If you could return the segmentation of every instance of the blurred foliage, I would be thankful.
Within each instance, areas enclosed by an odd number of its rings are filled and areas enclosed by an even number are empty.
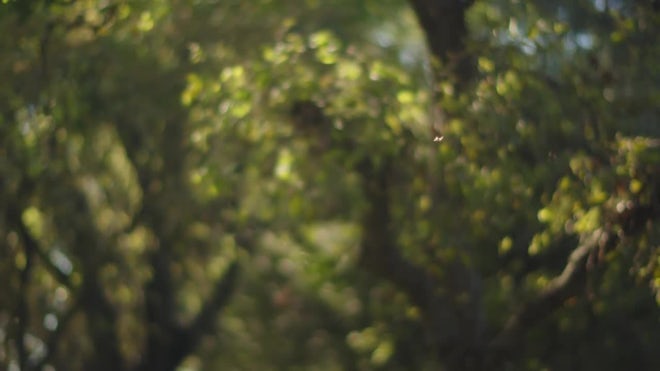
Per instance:
[[[432,370],[453,367],[444,357],[466,349],[438,351],[430,314],[388,273],[387,256],[365,255],[365,216],[376,207],[369,175],[387,174],[389,223],[376,227],[414,267],[443,286],[430,289],[441,296],[455,288],[449,303],[453,311],[482,313],[484,324],[482,339],[469,351],[489,352],[490,341],[508,329],[514,315],[550,292],[569,274],[573,257],[587,250],[576,265],[585,270],[542,315],[515,333],[517,349],[491,369],[563,369],[604,370],[660,368],[654,347],[660,342],[660,69],[659,14],[656,1],[477,1],[467,9],[466,52],[475,57],[476,75],[461,90],[447,78],[450,69],[427,51],[413,9],[403,0],[374,1],[48,0],[3,0],[0,5],[0,176],[0,367],[11,370],[223,369]],[[457,265],[474,274],[480,300],[467,299],[455,272]],[[457,343],[472,337],[462,328]],[[434,142],[432,128],[444,138]]]

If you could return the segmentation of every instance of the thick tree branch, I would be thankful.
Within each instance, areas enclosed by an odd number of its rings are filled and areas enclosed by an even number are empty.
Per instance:
[[[61,271],[51,260],[36,240],[32,236],[24,224],[21,219],[18,230],[19,235],[26,245],[31,247],[31,249],[39,258],[46,268],[57,280],[60,283],[70,290],[74,290],[74,286],[71,281],[68,275]]]
[[[238,263],[234,262],[230,265],[225,273],[216,283],[214,289],[198,314],[186,327],[172,323],[161,323],[162,319],[151,319],[149,324],[150,329],[147,347],[147,353],[141,364],[135,369],[144,371],[155,370],[161,371],[174,370],[182,362],[185,357],[196,349],[203,337],[215,331],[216,320],[221,310],[228,304],[236,286],[240,269]]]
[[[362,234],[360,263],[370,270],[387,278],[408,293],[415,304],[423,308],[427,306],[429,279],[428,275],[420,268],[407,261],[400,253],[395,245],[395,235],[392,231],[393,227],[390,214],[389,187],[385,170],[375,171],[370,169],[373,165],[362,165],[362,175],[368,206],[362,220]]]
[[[186,356],[194,351],[199,344],[203,337],[212,333],[216,330],[216,325],[220,312],[228,305],[237,285],[240,272],[240,266],[238,261],[234,261],[228,267],[222,277],[217,280],[213,290],[201,309],[194,319],[186,326],[180,329],[181,335],[175,343],[172,351],[175,356],[173,366],[178,365]],[[242,248],[249,252],[253,250],[255,234],[253,230],[248,230],[237,234],[236,241]]]
[[[87,329],[93,348],[93,352],[86,361],[85,369],[104,370],[113,370],[124,369],[124,363],[119,347],[119,337],[117,329],[117,314],[116,309],[105,293],[105,289],[99,273],[102,267],[113,263],[115,251],[108,242],[104,239],[94,223],[93,212],[84,194],[75,186],[65,179],[61,179],[62,184],[69,183],[69,187],[62,187],[58,193],[46,198],[54,211],[54,220],[57,228],[64,237],[68,234],[71,251],[79,263],[79,271],[82,276],[82,282],[78,290],[76,299],[85,315]],[[58,204],[59,200],[66,200],[66,204]]]
[[[429,344],[449,367],[472,367],[465,364],[472,363],[471,357],[481,342],[482,320],[480,313],[480,296],[475,273],[458,260],[444,267],[447,274],[442,280],[431,274],[425,267],[414,264],[402,254],[397,242],[399,232],[391,215],[391,181],[396,178],[395,157],[375,158],[366,156],[355,165],[354,170],[360,175],[366,206],[361,219],[361,238],[359,264],[366,270],[384,280],[393,284],[408,296],[412,303],[420,309],[425,319]],[[296,126],[306,125],[307,121],[320,122],[327,121],[321,109],[309,107],[304,110],[314,112],[313,119],[295,116],[301,111],[300,107],[294,107],[292,113]],[[332,139],[324,149],[331,147],[349,152],[354,145],[350,138],[335,138],[329,135]],[[311,136],[324,135],[319,132],[312,132]],[[305,102],[306,107],[314,102]]]
[[[378,169],[367,158],[359,168],[363,181],[364,192],[368,205],[362,220],[362,234],[360,263],[363,267],[395,285],[408,295],[412,302],[421,309],[427,319],[432,335],[433,345],[439,349],[447,349],[458,336],[459,326],[458,319],[446,294],[440,294],[440,285],[424,268],[415,265],[402,256],[396,245],[396,236],[390,213],[389,186],[388,182],[389,166],[386,165]]]
[[[213,291],[198,314],[194,319],[184,330],[184,338],[186,342],[184,346],[187,350],[183,355],[192,352],[199,343],[202,337],[214,331],[217,318],[220,312],[229,302],[237,283],[240,270],[239,262],[233,262],[228,268],[222,277],[216,283]]]
[[[29,326],[30,318],[28,298],[34,254],[37,247],[35,241],[29,238],[29,234],[26,227],[21,219],[21,214],[17,212],[12,212],[16,225],[24,247],[25,263],[23,268],[20,273],[19,297],[16,312],[16,318],[18,319],[17,328],[16,344],[18,356],[19,367],[22,371],[28,369],[28,357],[29,355],[25,346],[25,338],[27,334]]]
[[[80,309],[79,302],[74,302],[70,308],[58,318],[57,328],[50,335],[46,340],[46,348],[47,352],[43,358],[37,363],[34,369],[41,370],[52,360],[57,352],[60,341],[65,332],[68,324]]]
[[[600,246],[604,246],[610,243],[612,237],[608,232],[602,229],[598,229],[589,235],[582,238],[581,244],[572,252],[562,272],[548,283],[547,287],[539,295],[525,303],[509,317],[504,327],[491,343],[490,348],[498,350],[510,350],[520,338],[520,332],[542,320],[552,313],[572,295],[584,278],[587,270],[587,260],[590,252]]]
[[[152,271],[152,276],[144,288],[147,331],[145,355],[143,359],[143,364],[139,369],[146,370],[166,369],[173,341],[179,334],[179,330],[176,324],[175,317],[174,287],[171,280],[170,267],[171,261],[170,252],[171,248],[167,245],[170,241],[166,239],[161,239],[159,244],[151,254],[150,259],[150,264]]]

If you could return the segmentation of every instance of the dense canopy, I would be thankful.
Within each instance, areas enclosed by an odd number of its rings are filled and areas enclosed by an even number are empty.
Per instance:
[[[0,0],[0,368],[15,370],[660,370],[660,129],[660,2],[653,0],[472,0],[224,0]]]

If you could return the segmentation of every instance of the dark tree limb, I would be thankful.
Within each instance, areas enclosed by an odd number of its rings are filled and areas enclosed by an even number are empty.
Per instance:
[[[125,122],[119,125],[117,129],[128,156],[138,173],[140,185],[144,193],[141,207],[134,215],[129,229],[141,224],[147,227],[154,233],[156,243],[149,257],[149,264],[153,273],[151,278],[144,287],[146,331],[146,340],[144,356],[137,366],[138,370],[174,370],[185,357],[193,352],[203,337],[215,330],[216,320],[221,310],[228,304],[238,280],[239,267],[237,261],[230,265],[225,275],[215,283],[213,291],[205,300],[202,308],[195,318],[188,324],[181,324],[177,317],[177,306],[175,302],[176,285],[171,274],[171,269],[177,258],[176,245],[185,243],[184,239],[186,224],[180,221],[187,219],[181,216],[191,204],[202,210],[213,209],[210,205],[198,205],[182,180],[185,169],[184,161],[187,151],[183,129],[179,121],[173,118],[165,124],[163,137],[155,145],[165,164],[162,168],[168,171],[155,170],[139,161],[140,153],[149,141],[145,136],[149,133],[140,132],[131,122],[131,118],[127,117]],[[173,207],[177,207],[177,212],[173,213]],[[158,183],[162,187],[152,187]],[[178,200],[175,206],[172,200]]]
[[[216,321],[220,312],[229,302],[237,283],[239,271],[239,264],[235,262],[230,265],[225,273],[217,282],[212,292],[195,318],[187,326],[170,323],[161,323],[162,319],[151,319],[149,325],[147,353],[141,363],[136,369],[145,371],[154,370],[163,371],[174,370],[183,360],[189,354],[194,351],[204,337],[215,331]]]
[[[227,269],[223,276],[216,282],[214,290],[204,304],[201,310],[189,325],[184,328],[184,334],[185,344],[179,344],[183,346],[181,359],[196,348],[203,336],[207,335],[215,331],[215,326],[220,312],[229,302],[237,285],[240,269],[238,262],[233,262]]]
[[[51,362],[57,352],[60,341],[66,329],[68,324],[80,309],[79,302],[74,302],[71,307],[58,318],[58,325],[54,332],[45,340],[47,353],[41,360],[39,360],[34,369],[41,370],[50,362]]]
[[[503,328],[490,344],[490,348],[498,351],[502,350],[507,351],[513,348],[521,339],[520,335],[523,331],[544,319],[564,303],[566,299],[573,295],[585,278],[587,270],[587,260],[591,252],[600,247],[610,244],[613,237],[606,230],[598,229],[589,235],[583,237],[581,243],[570,255],[562,272],[550,281],[544,290],[537,296],[521,305],[509,318]]]
[[[37,241],[31,235],[22,221],[20,221],[19,228],[19,235],[21,239],[27,246],[31,246],[31,250],[39,257],[40,261],[59,283],[63,285],[70,290],[74,290],[74,286],[69,277],[69,276],[56,267]]]
[[[16,345],[18,356],[19,369],[24,370],[28,370],[28,360],[29,356],[28,351],[25,346],[25,340],[29,327],[30,321],[29,297],[29,289],[34,256],[37,248],[35,241],[29,238],[29,233],[21,218],[21,214],[17,212],[12,212],[15,219],[17,229],[23,245],[25,257],[25,264],[20,273],[19,294],[18,304],[16,310],[17,326]]]
[[[62,189],[62,193],[50,196],[51,206],[54,210],[54,219],[58,230],[64,234],[70,232],[69,239],[70,248],[79,265],[79,271],[82,276],[82,283],[76,291],[76,300],[80,306],[80,310],[85,314],[86,325],[93,349],[93,353],[86,360],[85,369],[104,370],[117,370],[124,369],[124,361],[119,346],[119,336],[117,326],[118,315],[115,307],[106,295],[105,288],[99,274],[101,269],[106,265],[115,263],[115,253],[110,243],[104,239],[94,223],[93,212],[85,196],[77,187],[66,180],[62,178],[61,183],[70,185]],[[63,206],[53,202],[58,199],[65,199],[67,203]]]
[[[139,368],[144,370],[155,369],[165,369],[175,338],[181,334],[176,322],[175,315],[174,288],[171,277],[170,270],[171,258],[167,240],[162,240],[161,244],[151,253],[150,264],[152,271],[152,276],[144,288],[145,301],[146,329],[147,336],[145,354],[143,360],[143,365]]]
[[[393,180],[397,178],[396,157],[392,156],[373,158],[367,155],[356,163],[353,169],[360,175],[366,207],[360,220],[361,234],[359,265],[376,276],[394,285],[409,297],[412,303],[420,309],[426,322],[428,344],[435,350],[439,359],[453,369],[462,369],[475,368],[472,358],[480,347],[483,321],[480,314],[481,306],[476,274],[458,259],[447,264],[444,268],[446,275],[439,277],[433,275],[424,267],[414,263],[404,256],[398,243],[399,229],[391,214],[391,197]],[[329,146],[347,151],[355,146],[351,138],[334,138]],[[327,121],[321,108],[306,110],[322,117],[318,121]],[[459,303],[461,297],[467,298],[467,302]],[[292,115],[301,110],[294,107]],[[321,135],[318,131],[311,135]]]
[[[104,293],[102,285],[97,276],[98,272],[96,269],[93,271],[87,270],[83,275],[85,279],[81,288],[79,300],[86,315],[86,320],[92,343],[94,347],[94,353],[87,361],[85,369],[96,370],[119,370],[124,369],[124,362],[119,347],[119,338],[116,327],[118,315],[115,309]]]
[[[378,169],[370,160],[366,160],[358,167],[363,180],[364,192],[368,205],[361,222],[362,228],[360,263],[367,270],[392,283],[408,295],[411,301],[420,308],[426,319],[431,334],[433,346],[442,352],[446,352],[459,335],[459,321],[446,293],[442,294],[440,283],[422,267],[415,265],[404,257],[396,244],[396,229],[391,218],[389,194],[389,183],[388,178],[390,174],[388,163]]]
[[[387,278],[408,293],[415,304],[423,308],[427,307],[431,278],[424,270],[416,266],[403,257],[396,246],[396,235],[390,213],[389,186],[387,178],[387,169],[375,170],[373,165],[367,161],[362,166],[361,174],[362,176],[365,196],[368,202],[368,206],[361,223],[362,229],[360,264],[372,271]]]

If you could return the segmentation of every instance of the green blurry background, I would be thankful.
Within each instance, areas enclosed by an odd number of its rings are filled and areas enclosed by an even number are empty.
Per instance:
[[[653,0],[476,0],[327,0],[0,0],[0,368],[12,370],[659,370],[660,334],[660,4]]]

